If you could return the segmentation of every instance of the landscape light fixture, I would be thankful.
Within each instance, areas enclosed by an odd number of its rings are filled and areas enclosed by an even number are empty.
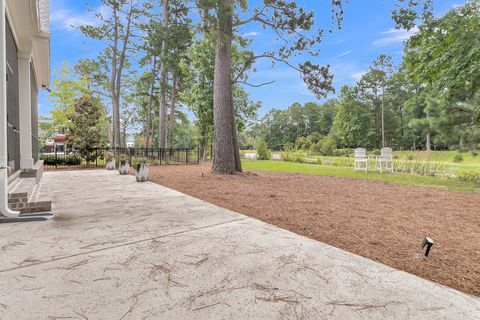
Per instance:
[[[429,253],[430,250],[434,243],[432,239],[428,237],[426,237],[423,239],[422,246],[422,251],[425,246],[427,247],[427,248],[425,252],[425,256],[428,257]]]

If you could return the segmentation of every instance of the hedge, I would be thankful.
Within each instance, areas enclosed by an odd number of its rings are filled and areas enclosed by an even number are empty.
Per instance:
[[[49,165],[53,166],[58,165],[64,165],[71,166],[80,165],[81,163],[81,159],[80,157],[72,156],[64,158],[58,158],[51,156],[47,156],[42,159],[44,161],[44,165]]]

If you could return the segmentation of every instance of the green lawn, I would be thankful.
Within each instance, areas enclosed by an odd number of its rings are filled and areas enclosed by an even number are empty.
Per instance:
[[[408,185],[429,186],[452,189],[459,191],[474,191],[477,187],[473,184],[460,182],[455,180],[443,179],[435,177],[415,175],[404,173],[389,173],[369,172],[367,173],[358,171],[354,172],[352,167],[330,166],[311,164],[306,164],[278,161],[266,161],[244,160],[242,162],[244,169],[249,170],[296,173],[311,174],[342,177],[358,179],[364,179],[381,181],[398,183]]]

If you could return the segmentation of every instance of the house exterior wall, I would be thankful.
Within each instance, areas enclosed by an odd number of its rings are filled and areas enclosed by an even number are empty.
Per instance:
[[[19,134],[20,130],[19,119],[19,101],[18,78],[18,52],[12,30],[7,18],[6,29],[6,42],[7,64],[7,140],[8,160],[9,166],[13,168],[16,172],[20,167],[20,138]]]
[[[3,73],[7,76],[1,82],[4,92],[3,97],[6,101],[1,106],[4,121],[1,121],[0,126],[2,131],[1,142],[2,146],[0,160],[2,166],[8,166],[11,173],[21,169],[29,170],[34,168],[39,155],[38,98],[40,88],[48,88],[50,84],[50,44],[49,13],[49,0],[0,0],[3,18],[2,25],[5,38],[3,43],[5,54],[4,60],[5,64]]]

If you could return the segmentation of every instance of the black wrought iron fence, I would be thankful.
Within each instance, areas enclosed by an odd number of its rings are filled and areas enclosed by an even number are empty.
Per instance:
[[[165,149],[153,148],[90,148],[86,150],[73,150],[51,147],[40,149],[40,159],[44,161],[44,170],[55,170],[88,169],[101,168],[106,166],[108,159],[113,157],[117,161],[124,159],[133,164],[138,161],[146,161],[150,166],[163,165],[177,165],[182,164],[187,165],[199,163],[199,153],[197,149],[174,148]]]

